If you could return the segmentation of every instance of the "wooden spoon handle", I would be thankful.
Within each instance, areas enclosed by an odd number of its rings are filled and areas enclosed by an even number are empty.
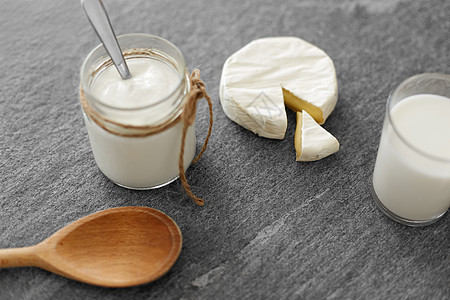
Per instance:
[[[18,267],[27,266],[37,266],[38,258],[36,254],[35,247],[24,247],[22,248],[0,249],[0,268]]]

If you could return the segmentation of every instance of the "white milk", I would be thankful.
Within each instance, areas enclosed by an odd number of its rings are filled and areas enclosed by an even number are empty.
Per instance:
[[[176,179],[179,173],[178,164],[183,123],[179,122],[174,126],[162,132],[146,137],[124,137],[109,133],[88,118],[85,113],[84,117],[94,157],[98,166],[103,173],[114,182],[122,186],[135,189],[145,189],[157,187],[168,183]],[[126,60],[133,78],[123,81],[114,66],[109,67],[98,75],[92,84],[92,95],[102,103],[120,109],[132,109],[141,108],[154,103],[168,95],[177,88],[180,80],[178,72],[168,64],[151,58],[135,58]],[[141,117],[135,118],[124,116],[119,120],[121,124],[144,125],[150,125],[160,120],[171,112],[170,103],[165,106],[159,105],[158,110],[147,110]],[[190,165],[195,153],[195,126],[190,126],[186,137],[184,157],[184,165],[185,169]]]
[[[393,213],[405,219],[420,221],[432,219],[446,212],[450,205],[450,99],[445,97],[427,94],[421,94],[408,97],[394,105],[391,111],[391,119],[399,134],[414,147],[426,155],[420,154],[404,143],[394,131],[390,123],[384,126],[375,167],[373,179],[374,190],[382,204]],[[438,158],[432,160],[430,156]]]

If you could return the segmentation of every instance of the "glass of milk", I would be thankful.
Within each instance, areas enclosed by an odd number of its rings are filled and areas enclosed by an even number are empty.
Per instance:
[[[424,226],[433,223],[443,216],[450,206],[450,75],[442,74],[419,74],[404,81],[392,92],[388,99],[385,118],[373,175],[373,194],[375,201],[381,210],[392,219],[403,224],[411,226]]]
[[[122,80],[102,45],[97,46],[87,57],[82,66],[81,73],[80,96],[84,114],[84,118],[94,158],[100,170],[112,181],[118,185],[132,189],[149,189],[163,186],[178,178],[179,172],[178,164],[182,137],[183,124],[180,120],[184,105],[191,88],[190,78],[187,72],[183,55],[176,46],[162,38],[146,34],[130,34],[117,37],[132,76],[129,80]],[[188,127],[184,150],[184,169],[188,168],[194,157],[196,145],[195,124]]]

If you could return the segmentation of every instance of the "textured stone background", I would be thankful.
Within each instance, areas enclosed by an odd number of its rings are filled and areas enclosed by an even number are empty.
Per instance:
[[[382,1],[359,0],[251,1],[234,0],[224,1],[141,0],[135,1],[104,0],[117,34],[144,32],[161,36],[175,43],[185,55],[188,68],[199,67],[214,102],[214,129],[209,148],[199,163],[190,168],[187,175],[194,191],[208,201],[203,208],[197,207],[183,192],[179,181],[154,191],[130,191],[111,184],[99,171],[92,156],[78,101],[78,75],[83,58],[99,42],[82,11],[78,1],[26,1],[2,0],[0,14],[0,194],[0,248],[34,245],[73,220],[103,209],[120,206],[148,206],[164,211],[179,224],[184,240],[181,256],[169,273],[156,282],[135,288],[109,289],[79,283],[36,268],[0,269],[0,299],[264,299],[332,299],[355,298],[378,299],[442,299],[450,297],[450,218],[448,214],[435,225],[424,228],[409,228],[392,222],[378,210],[371,198],[370,181],[384,115],[384,106],[389,92],[405,78],[421,72],[450,73],[450,2],[446,0]],[[280,141],[261,138],[230,121],[219,106],[218,91],[222,64],[229,55],[256,38],[283,35],[298,36],[324,49],[335,62],[340,93],[337,107],[324,126],[341,142],[341,150],[331,157],[312,163],[295,163],[294,137],[295,115],[288,111],[289,123],[285,140]],[[199,107],[196,123],[200,146],[207,129],[207,105],[203,102]]]

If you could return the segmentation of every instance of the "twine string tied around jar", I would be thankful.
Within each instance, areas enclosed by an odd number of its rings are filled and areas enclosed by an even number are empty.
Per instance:
[[[206,91],[204,82],[200,78],[200,71],[196,68],[190,75],[191,88],[184,105],[182,114],[175,119],[166,122],[157,126],[141,126],[125,125],[109,119],[103,116],[90,106],[86,98],[84,90],[80,87],[80,99],[83,110],[98,126],[110,133],[121,136],[128,137],[144,137],[159,133],[166,130],[179,122],[183,122],[182,134],[180,152],[178,162],[179,175],[181,183],[185,191],[188,195],[197,205],[204,206],[204,200],[196,196],[192,191],[186,177],[184,169],[184,160],[185,142],[188,128],[194,123],[195,119],[197,102],[201,99],[205,98],[208,103],[210,121],[207,135],[200,151],[192,163],[196,163],[202,156],[206,149],[212,132],[213,118],[212,101]],[[127,129],[127,132],[115,129]]]

